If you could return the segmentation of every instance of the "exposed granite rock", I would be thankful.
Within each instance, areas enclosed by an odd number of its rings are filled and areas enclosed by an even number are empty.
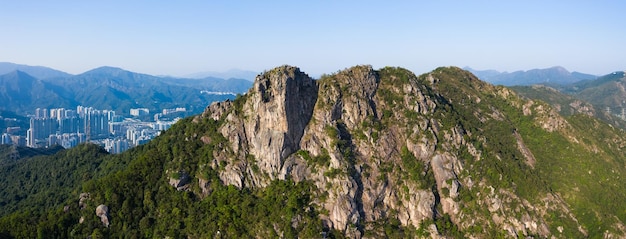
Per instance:
[[[244,122],[245,135],[249,142],[248,153],[255,156],[261,171],[268,173],[271,179],[275,178],[280,171],[285,159],[300,148],[299,142],[312,115],[317,97],[317,86],[314,80],[297,68],[289,66],[282,66],[262,75],[257,78],[249,95],[249,99],[245,105],[243,111],[251,113]]]
[[[518,149],[522,154],[525,158],[525,163],[534,168],[534,167],[536,160],[533,154],[524,143],[522,138],[520,134],[516,131],[514,131],[514,135],[517,142],[517,145]]]
[[[447,213],[451,215],[457,215],[459,212],[459,204],[454,200],[458,195],[460,184],[457,176],[463,168],[457,158],[451,155],[445,154],[437,154],[430,161],[436,182],[437,188],[443,209],[443,213]]]
[[[85,208],[86,206],[86,205],[85,201],[89,199],[90,198],[90,194],[88,193],[81,193],[79,196],[79,207],[81,210]]]
[[[108,212],[109,210],[107,206],[103,204],[101,204],[96,208],[95,212],[98,217],[100,217],[102,223],[105,227],[109,227],[109,225],[110,225]]]
[[[179,191],[185,190],[188,188],[190,181],[191,183],[191,178],[189,174],[183,171],[180,171],[176,174],[178,174],[178,177],[177,178],[171,177],[169,179],[169,184],[174,187]]]

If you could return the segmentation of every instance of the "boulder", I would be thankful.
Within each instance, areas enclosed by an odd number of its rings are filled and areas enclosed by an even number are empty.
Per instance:
[[[98,206],[95,211],[96,215],[101,218],[101,221],[105,227],[108,227],[110,225],[108,212],[109,210],[107,206],[103,204],[102,204]]]

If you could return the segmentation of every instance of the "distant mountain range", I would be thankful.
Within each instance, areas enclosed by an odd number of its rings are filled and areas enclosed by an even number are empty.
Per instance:
[[[16,112],[20,114],[32,113],[36,108],[71,108],[81,105],[102,109],[114,110],[119,113],[128,113],[130,108],[148,108],[152,112],[157,112],[164,108],[185,107],[193,113],[202,112],[207,105],[214,101],[234,98],[236,94],[246,92],[253,82],[243,79],[232,78],[227,80],[214,77],[208,77],[200,79],[161,77],[127,71],[123,69],[107,66],[98,68],[76,75],[69,74],[46,67],[21,65],[12,63],[0,63],[0,103],[0,110],[6,110]]]
[[[505,72],[501,72],[494,70],[475,70],[466,66],[464,69],[470,71],[479,78],[490,83],[497,85],[511,86],[516,85],[532,85],[536,84],[559,85],[564,85],[586,80],[592,80],[598,78],[595,75],[577,72],[570,72],[566,69],[559,66],[543,69],[536,69],[525,71]]]
[[[32,66],[12,63],[6,62],[0,62],[0,75],[6,74],[17,70],[18,71],[26,72],[28,74],[39,79],[60,78],[64,78],[72,76],[71,74],[65,72],[42,66]]]
[[[73,108],[79,105],[89,106],[100,109],[114,110],[122,114],[127,114],[130,108],[144,107],[155,113],[165,108],[185,107],[192,113],[202,112],[205,107],[214,101],[234,98],[235,94],[246,92],[252,85],[251,79],[257,75],[253,71],[233,70],[221,73],[215,72],[206,72],[190,75],[186,78],[147,75],[109,66],[100,67],[77,75],[70,74],[47,67],[22,65],[13,63],[0,62],[0,110],[11,111],[23,115],[31,113],[37,108]],[[522,86],[540,84],[546,85],[592,104],[598,109],[610,108],[615,112],[626,106],[626,80],[621,71],[612,73],[602,77],[578,72],[571,72],[562,67],[557,66],[545,69],[535,69],[526,71],[504,72],[493,70],[475,70],[468,67],[464,68],[481,79],[493,84],[509,86],[517,85]],[[215,76],[231,77],[236,75],[242,78],[223,78]]]

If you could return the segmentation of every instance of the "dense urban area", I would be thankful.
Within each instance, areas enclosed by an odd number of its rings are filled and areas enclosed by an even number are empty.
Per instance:
[[[29,127],[25,132],[20,126],[8,127],[2,135],[0,143],[35,148],[44,148],[59,145],[65,148],[71,148],[83,142],[89,142],[97,144],[103,147],[110,153],[120,153],[132,147],[144,144],[160,134],[163,130],[167,130],[187,112],[185,108],[162,109],[162,112],[151,115],[147,108],[134,108],[130,110],[130,117],[124,117],[111,110],[101,110],[90,107],[78,106],[74,109],[52,108],[53,109],[36,108],[34,115],[29,115],[30,119]]]

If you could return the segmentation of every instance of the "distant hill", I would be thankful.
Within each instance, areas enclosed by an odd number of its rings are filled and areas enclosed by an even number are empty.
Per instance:
[[[0,110],[4,110],[13,111],[21,114],[26,111],[33,110],[36,108],[65,107],[75,106],[77,102],[70,98],[66,98],[67,95],[63,89],[54,86],[49,83],[38,79],[24,72],[17,70],[0,76],[0,103]]]
[[[562,93],[557,89],[542,85],[533,85],[531,86],[511,86],[510,88],[520,95],[529,99],[536,100],[540,100],[550,104],[559,114],[566,116],[570,116],[578,114],[582,114],[595,117],[605,122],[620,128],[626,128],[626,121],[612,114],[607,113],[604,107],[600,105],[596,106],[582,99],[579,95]]]
[[[0,110],[14,111],[20,114],[32,113],[36,108],[73,108],[79,105],[89,106],[99,109],[115,110],[119,113],[128,113],[130,108],[148,108],[152,112],[158,112],[165,108],[185,107],[190,114],[202,112],[207,105],[214,101],[218,101],[234,98],[236,94],[245,92],[253,83],[242,79],[231,79],[227,80],[216,78],[194,79],[186,79],[166,77],[160,77],[128,71],[120,68],[104,66],[76,75],[60,74],[55,77],[40,79],[20,70],[15,70],[0,76],[0,102],[5,103],[0,105]],[[24,66],[6,62],[5,66]],[[227,94],[213,92],[229,92]]]
[[[6,74],[18,70],[24,72],[30,75],[39,79],[58,78],[63,78],[72,76],[71,74],[57,70],[48,67],[38,66],[33,66],[18,64],[7,62],[0,62],[0,75]]]
[[[615,114],[621,114],[622,109],[626,108],[626,72],[622,71],[617,71],[601,77],[596,80],[584,81],[562,87],[562,91],[572,94],[577,97],[586,101],[587,101],[603,110],[610,109]]]
[[[470,71],[482,80],[498,85],[504,85],[506,86],[521,85],[546,84],[551,85],[563,85],[570,84],[584,80],[592,80],[597,78],[597,76],[578,72],[570,72],[566,69],[559,66],[543,69],[536,69],[525,71],[517,71],[509,73],[507,72],[501,72],[493,70],[477,70],[467,67],[463,69]]]

